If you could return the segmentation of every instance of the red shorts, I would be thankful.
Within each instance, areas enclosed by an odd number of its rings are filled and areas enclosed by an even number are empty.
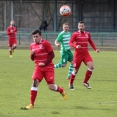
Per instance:
[[[76,52],[74,55],[73,66],[73,67],[78,69],[83,61],[86,66],[87,61],[88,62],[93,61],[93,60],[89,53],[88,52],[84,54],[85,53],[81,54],[80,54]]]
[[[49,84],[54,84],[54,68],[48,71],[48,70],[41,69],[37,66],[35,66],[35,67],[32,78],[34,81],[34,79],[38,79],[40,83],[44,77],[45,79],[48,85]]]
[[[8,42],[8,46],[11,47],[15,44],[17,44],[17,40],[15,39],[9,39]]]

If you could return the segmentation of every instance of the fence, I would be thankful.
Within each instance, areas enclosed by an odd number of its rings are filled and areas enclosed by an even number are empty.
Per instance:
[[[110,47],[114,46],[117,46],[117,33],[91,33],[92,38],[95,44],[95,45],[100,46],[112,46]],[[28,45],[33,41],[30,33],[26,33],[18,32],[17,36],[18,44],[19,45]],[[58,34],[58,32],[54,33],[55,32],[45,32],[47,33],[42,32],[43,39],[44,38],[47,40],[54,46],[54,42]],[[8,37],[6,34],[6,32],[0,32],[0,45],[7,45],[7,41]]]

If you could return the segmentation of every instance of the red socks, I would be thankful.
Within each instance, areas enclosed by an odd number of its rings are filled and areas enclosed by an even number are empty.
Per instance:
[[[63,88],[62,88],[58,86],[57,90],[55,91],[62,93],[63,92]]]
[[[30,105],[31,103],[34,107],[34,103],[37,95],[37,91],[33,90],[31,90],[30,93]]]
[[[87,70],[85,76],[84,83],[87,83],[90,78],[92,74],[92,71],[91,70]]]
[[[75,78],[75,77],[76,76],[71,73],[69,84],[72,85]]]
[[[12,55],[12,51],[9,51],[10,55]]]

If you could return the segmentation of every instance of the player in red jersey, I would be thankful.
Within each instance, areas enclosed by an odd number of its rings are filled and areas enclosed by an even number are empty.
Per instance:
[[[83,21],[80,21],[78,24],[78,31],[74,32],[71,37],[69,44],[72,48],[73,46],[75,50],[74,54],[73,65],[74,69],[70,77],[70,79],[69,86],[71,90],[74,90],[73,83],[73,82],[78,71],[80,67],[82,62],[86,63],[84,64],[87,65],[88,68],[86,72],[84,80],[83,85],[89,89],[91,89],[91,88],[88,83],[88,81],[90,78],[92,74],[92,72],[94,68],[92,57],[90,55],[88,51],[88,42],[94,50],[99,53],[99,49],[97,49],[92,40],[91,37],[90,33],[85,31],[85,25]]]
[[[8,44],[9,48],[10,57],[12,57],[12,53],[16,47],[17,43],[16,37],[17,31],[17,26],[16,28],[15,23],[16,22],[12,21],[11,20],[10,25],[7,29],[8,40]]]
[[[52,61],[53,57],[54,59],[54,54],[51,44],[47,41],[43,39],[42,40],[41,33],[39,30],[34,30],[32,33],[33,40],[34,42],[30,44],[30,48],[31,54],[30,53],[31,60],[35,62],[35,67],[32,78],[33,79],[33,83],[30,91],[30,104],[24,108],[21,109],[29,109],[34,107],[34,103],[37,95],[38,86],[40,82],[41,82],[44,77],[46,81],[49,89],[53,91],[59,92],[62,96],[65,101],[67,97],[67,96],[63,88],[60,87],[55,84],[54,83],[54,65]]]

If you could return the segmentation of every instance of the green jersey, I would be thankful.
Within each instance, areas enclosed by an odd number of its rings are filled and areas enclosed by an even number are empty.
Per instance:
[[[69,41],[71,37],[71,33],[70,32],[66,32],[62,31],[61,34],[60,32],[56,40],[60,43],[61,43],[61,48],[60,53],[62,53],[68,50],[70,50]]]

